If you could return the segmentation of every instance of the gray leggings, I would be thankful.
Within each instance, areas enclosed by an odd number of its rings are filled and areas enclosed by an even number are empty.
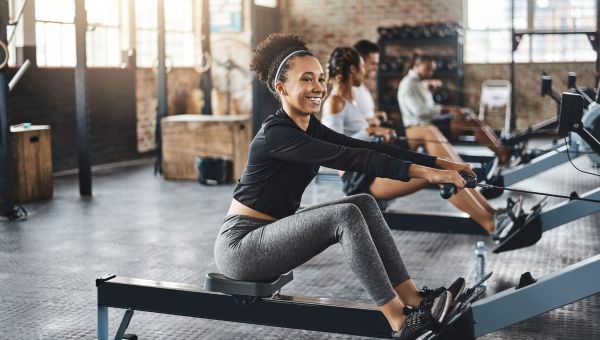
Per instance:
[[[340,243],[352,270],[368,293],[379,307],[396,296],[393,288],[410,278],[386,223],[376,202],[370,195],[360,194],[312,206],[295,214],[273,222],[240,215],[227,215],[217,238],[214,251],[216,265],[223,274],[233,279],[253,281],[266,281],[272,279],[297,267],[336,243]]]

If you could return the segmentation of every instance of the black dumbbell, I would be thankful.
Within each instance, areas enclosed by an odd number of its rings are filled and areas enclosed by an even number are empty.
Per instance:
[[[377,30],[381,39],[389,39],[393,38],[392,33],[393,32],[392,28],[384,27],[379,27]]]
[[[384,61],[380,61],[379,66],[379,71],[384,72],[386,72],[390,70],[390,66],[388,62]]]
[[[456,186],[453,184],[444,184],[440,191],[440,194],[442,198],[447,199],[451,197],[452,195],[456,193]],[[460,174],[466,182],[466,188],[475,188],[477,184],[477,178],[470,175],[465,172],[460,172]]]
[[[433,58],[435,58],[437,69],[442,71],[447,70],[447,65],[446,58],[443,56],[437,56]]]

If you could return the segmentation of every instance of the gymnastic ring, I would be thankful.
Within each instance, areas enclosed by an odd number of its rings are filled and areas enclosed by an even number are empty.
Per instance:
[[[167,56],[165,58],[166,74],[169,74],[171,71],[173,67],[173,61],[171,57]],[[152,66],[152,70],[154,74],[158,74],[158,57],[157,57],[154,62]]]
[[[212,64],[212,58],[211,54],[207,51],[204,51],[203,53],[203,57],[204,57],[206,61],[205,61],[204,65],[198,66],[195,63],[194,68],[194,69],[197,73],[201,74],[207,71],[211,68]]]
[[[6,44],[2,41],[0,41],[0,44],[1,52],[4,53],[4,58],[1,60],[0,65],[0,69],[2,69],[7,65],[9,57],[9,52]]]

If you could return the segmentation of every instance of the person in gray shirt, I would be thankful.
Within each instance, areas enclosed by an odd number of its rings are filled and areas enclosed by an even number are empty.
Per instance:
[[[415,53],[408,73],[399,84],[397,96],[408,138],[422,138],[424,126],[435,125],[451,140],[455,140],[466,131],[473,131],[477,142],[490,148],[495,154],[500,162],[504,163],[510,160],[510,152],[501,142],[493,130],[475,117],[469,110],[457,106],[441,105],[435,103],[429,86],[438,84],[430,81],[435,70],[435,63],[430,56]]]

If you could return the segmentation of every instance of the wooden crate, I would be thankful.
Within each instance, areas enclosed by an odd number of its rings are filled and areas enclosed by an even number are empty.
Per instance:
[[[11,126],[12,167],[13,189],[15,202],[19,203],[23,203],[51,198],[53,194],[51,140],[50,127],[46,125],[34,125],[26,128],[22,126]]]
[[[163,174],[166,179],[181,180],[197,180],[196,157],[224,157],[232,160],[234,180],[240,178],[247,161],[249,146],[251,139],[252,127],[250,115],[215,116],[207,115],[176,115],[163,118],[161,124],[163,143]]]

